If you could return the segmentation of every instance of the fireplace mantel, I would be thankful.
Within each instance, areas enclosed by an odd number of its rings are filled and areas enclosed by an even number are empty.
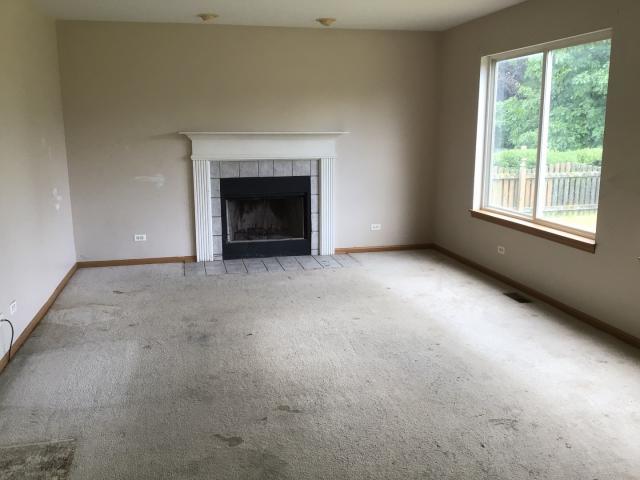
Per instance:
[[[285,160],[319,160],[319,199],[319,232],[320,236],[319,249],[320,255],[330,255],[335,252],[334,241],[334,167],[336,155],[336,139],[349,132],[179,132],[191,139],[192,145],[191,159],[193,162],[197,261],[211,261],[215,259],[213,244],[211,178],[211,162],[230,161]]]
[[[337,138],[348,132],[181,132],[192,141],[192,152],[191,159],[195,161],[202,160],[252,160],[275,159],[316,159],[326,157],[335,157],[335,143]]]

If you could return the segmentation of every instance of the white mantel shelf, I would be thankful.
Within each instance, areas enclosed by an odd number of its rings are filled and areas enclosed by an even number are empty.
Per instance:
[[[222,161],[289,160],[299,160],[310,159],[319,161],[319,189],[320,201],[319,210],[320,255],[334,254],[334,165],[336,157],[336,139],[349,132],[332,131],[334,132],[179,132],[191,139],[192,145],[191,161],[193,160],[197,255],[198,261],[209,261],[214,259],[213,251],[210,168],[211,162]]]
[[[196,131],[194,132],[179,132],[179,133],[187,136],[206,135],[254,135],[322,135],[337,136],[347,134],[350,132],[340,131],[318,131],[314,132],[294,131],[284,132],[286,131],[274,132],[261,131],[243,132],[202,132]]]
[[[349,132],[180,132],[192,141],[192,152],[191,159],[195,161],[202,160],[209,161],[226,160],[307,159],[329,157],[335,157],[335,142],[338,137]]]

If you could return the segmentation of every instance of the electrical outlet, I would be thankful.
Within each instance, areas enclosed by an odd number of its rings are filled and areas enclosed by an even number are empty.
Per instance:
[[[382,229],[382,225],[380,224],[371,224],[370,228],[372,232],[373,231],[378,231]]]
[[[501,255],[505,255],[506,251],[506,250],[504,246],[498,246],[497,249],[497,253]]]
[[[147,239],[146,234],[135,234],[134,237],[134,241],[137,242],[143,242],[147,241]]]
[[[9,310],[11,315],[15,315],[17,311],[17,301],[14,300],[9,306]]]

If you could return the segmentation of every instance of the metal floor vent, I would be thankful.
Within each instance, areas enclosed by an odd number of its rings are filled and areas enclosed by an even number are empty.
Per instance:
[[[507,292],[503,294],[519,303],[532,303],[532,300],[526,297],[520,293],[518,292]]]

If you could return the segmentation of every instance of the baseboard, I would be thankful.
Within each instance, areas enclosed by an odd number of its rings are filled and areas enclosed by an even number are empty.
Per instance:
[[[337,248],[335,254],[399,251],[404,250],[433,249],[451,258],[480,272],[496,279],[548,304],[580,320],[633,346],[640,348],[640,339],[603,321],[559,301],[547,295],[484,266],[466,258],[436,244],[416,244],[412,245],[400,245],[368,247]],[[73,276],[78,268],[82,268],[173,263],[185,263],[197,261],[195,256],[184,256],[182,257],[169,257],[79,262],[73,265],[45,303],[36,314],[25,330],[18,337],[13,343],[11,359],[16,354],[30,335],[47,313],[57,298]],[[5,368],[9,361],[8,352],[0,360],[0,373]]]
[[[107,267],[120,266],[143,265],[154,264],[177,263],[189,263],[197,261],[195,256],[177,256],[175,257],[164,257],[148,258],[126,259],[113,260],[93,261],[81,261],[77,263],[77,268],[86,268]]]
[[[132,265],[158,264],[167,263],[182,263],[195,262],[196,256],[183,256],[181,257],[165,257],[100,261],[94,261],[76,262],[58,285],[45,303],[36,314],[32,320],[22,333],[15,339],[11,350],[11,358],[14,358],[16,354],[30,335],[47,313],[57,298],[68,283],[78,268],[102,267]],[[10,360],[7,352],[0,360],[0,373],[6,367]]]
[[[66,286],[78,268],[75,263],[53,291],[53,292],[45,303],[40,309],[25,329],[14,341],[11,351],[11,358],[14,358],[16,354],[47,313],[57,298]],[[0,360],[0,372],[4,369],[9,362],[9,356],[7,352]]]
[[[357,247],[353,247],[335,248],[335,254],[363,253],[397,251],[412,250],[427,249],[432,248],[433,244],[413,244],[411,245],[399,245],[379,246]]]
[[[620,340],[635,347],[640,348],[640,338],[634,336],[586,313],[579,310],[541,292],[473,261],[466,258],[434,243],[431,248],[459,262],[483,273],[517,289],[532,297],[536,298],[600,330],[615,337]]]

